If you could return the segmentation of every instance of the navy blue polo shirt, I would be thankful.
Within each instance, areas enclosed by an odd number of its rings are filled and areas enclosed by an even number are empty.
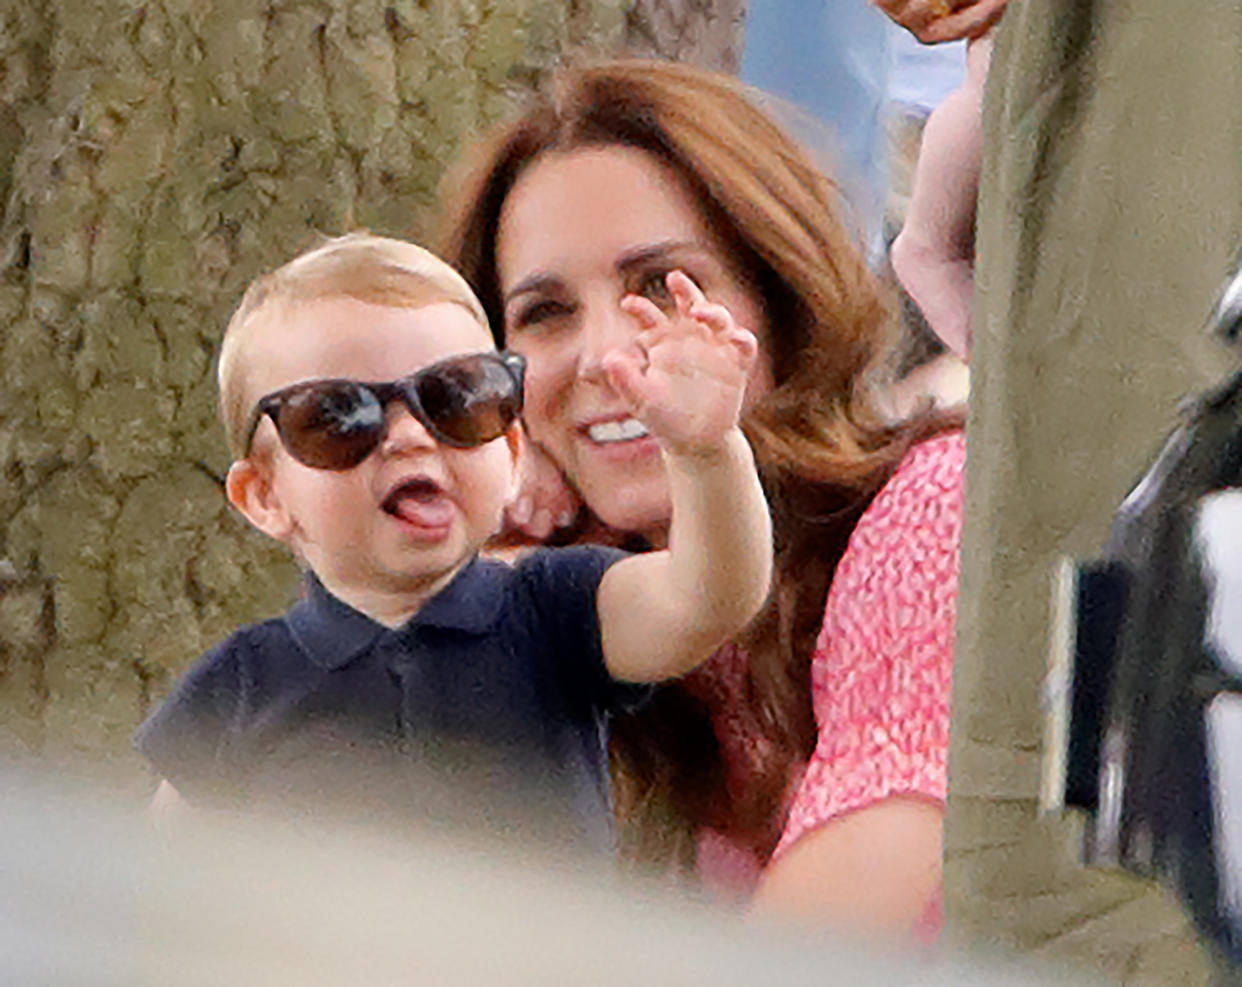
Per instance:
[[[369,817],[395,813],[598,849],[613,845],[604,729],[609,711],[640,698],[646,690],[612,680],[603,661],[595,594],[603,573],[625,553],[596,546],[535,550],[513,566],[476,557],[404,626],[390,630],[339,600],[310,575],[305,596],[282,617],[242,628],[198,660],[136,734],[136,744],[158,772],[191,802],[333,811]]]

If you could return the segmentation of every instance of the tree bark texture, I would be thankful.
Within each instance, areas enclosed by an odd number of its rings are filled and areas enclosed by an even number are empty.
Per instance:
[[[671,58],[735,74],[740,69],[744,37],[745,0],[635,0],[626,11],[625,38],[628,48],[635,53]]]
[[[645,2],[630,12],[625,0],[183,0],[8,0],[0,9],[0,590],[0,753],[96,754],[141,780],[128,752],[131,730],[197,654],[241,623],[280,612],[296,593],[296,570],[283,554],[229,513],[221,488],[228,461],[215,414],[214,355],[225,320],[247,282],[325,235],[361,228],[417,236],[426,225],[443,168],[462,144],[506,109],[514,93],[573,48],[615,49],[635,37],[648,53],[736,52],[737,18],[728,4]]]

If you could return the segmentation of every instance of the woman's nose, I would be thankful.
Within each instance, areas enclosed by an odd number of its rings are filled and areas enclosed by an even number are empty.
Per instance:
[[[633,319],[620,309],[614,299],[610,304],[599,304],[586,313],[579,336],[580,344],[578,363],[578,375],[584,378],[603,378],[603,358],[607,353],[629,345],[638,333],[638,328]]]
[[[436,441],[425,426],[401,400],[394,400],[386,411],[387,421],[387,429],[381,448],[384,455],[393,455],[418,449],[430,449],[435,447]]]

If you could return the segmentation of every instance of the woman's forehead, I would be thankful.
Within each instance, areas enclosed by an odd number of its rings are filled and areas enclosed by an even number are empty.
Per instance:
[[[710,248],[714,244],[701,209],[691,189],[673,168],[648,152],[625,146],[548,152],[527,168],[515,183],[502,208],[497,235],[497,260],[501,281],[509,283],[541,270],[558,271],[590,258],[607,259],[610,264],[624,254],[666,246]]]

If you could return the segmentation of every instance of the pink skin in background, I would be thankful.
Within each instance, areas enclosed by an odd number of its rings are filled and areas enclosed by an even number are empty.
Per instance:
[[[967,361],[971,349],[974,257],[974,229],[982,150],[982,100],[992,45],[991,34],[968,46],[967,75],[963,85],[947,97],[926,122],[904,226],[890,250],[893,270],[936,334],[955,355]]]
[[[674,172],[644,151],[610,147],[547,153],[522,175],[505,201],[497,238],[498,266],[504,299],[506,345],[528,357],[525,418],[529,432],[566,474],[597,516],[612,528],[642,533],[660,544],[670,516],[667,483],[657,443],[635,423],[604,372],[604,354],[631,345],[642,326],[620,303],[628,295],[642,295],[669,312],[671,304],[664,279],[673,270],[683,270],[711,301],[728,309],[737,325],[756,333],[763,353],[766,331],[759,300],[738,282],[728,258],[699,213],[694,196]],[[768,360],[756,360],[745,395],[748,404],[772,386]]]

